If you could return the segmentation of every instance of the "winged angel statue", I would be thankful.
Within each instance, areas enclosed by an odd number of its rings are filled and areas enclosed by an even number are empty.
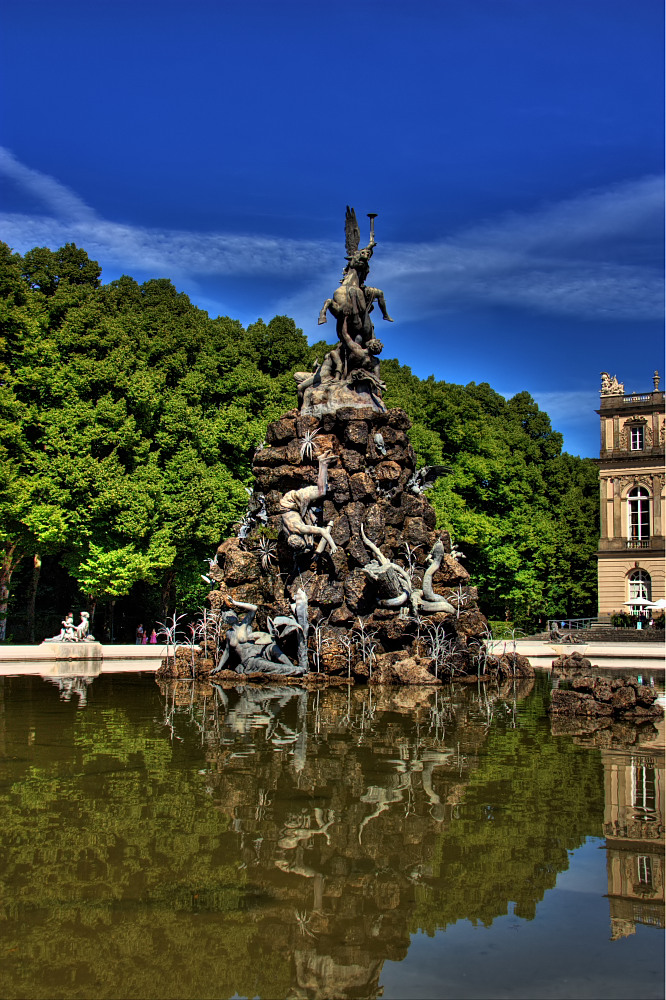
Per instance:
[[[296,372],[295,377],[298,384],[299,404],[303,404],[306,391],[311,388],[342,383],[349,387],[364,387],[372,394],[381,396],[384,385],[379,376],[379,361],[377,356],[384,346],[375,336],[371,315],[376,302],[385,321],[394,322],[387,311],[383,291],[365,284],[369,271],[370,261],[376,244],[374,232],[374,214],[369,214],[371,225],[369,244],[360,250],[360,231],[354,208],[347,206],[345,221],[346,264],[340,284],[332,296],[325,301],[319,316],[319,324],[326,323],[329,310],[335,319],[339,342],[325,357],[321,365],[317,364],[314,372]]]

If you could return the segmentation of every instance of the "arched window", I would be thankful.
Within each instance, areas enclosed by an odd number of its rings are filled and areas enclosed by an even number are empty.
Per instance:
[[[650,534],[649,492],[643,487],[636,487],[630,491],[627,498],[628,508],[628,538],[627,543],[628,547],[648,547]]]
[[[651,600],[651,577],[645,570],[637,569],[629,576],[629,601],[641,598],[647,600]]]

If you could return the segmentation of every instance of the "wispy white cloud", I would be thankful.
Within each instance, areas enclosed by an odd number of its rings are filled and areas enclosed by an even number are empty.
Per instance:
[[[437,243],[389,249],[381,269],[398,287],[407,279],[412,290],[411,301],[429,313],[435,301],[459,307],[473,303],[507,305],[536,311],[584,317],[651,318],[663,315],[663,286],[661,260],[663,205],[663,181],[652,176],[604,190],[591,192],[529,213],[512,213],[465,230]]]
[[[298,275],[332,266],[339,267],[334,261],[335,249],[324,244],[254,235],[190,232],[178,230],[157,230],[118,224],[96,217],[83,221],[76,220],[66,221],[46,216],[0,213],[0,225],[5,242],[22,251],[36,245],[59,246],[70,240],[84,246],[89,255],[98,258],[103,265],[174,275]]]
[[[662,178],[651,176],[621,183],[604,190],[593,190],[554,204],[549,204],[530,214],[509,213],[496,220],[468,230],[462,240],[504,247],[509,237],[512,247],[535,252],[566,252],[573,247],[579,249],[598,245],[603,241],[635,237],[644,239],[647,232],[657,238],[661,228],[661,211],[664,199]]]
[[[6,148],[0,146],[0,175],[15,183],[26,192],[35,197],[50,209],[57,218],[63,218],[69,222],[82,221],[92,221],[95,217],[94,211],[77,195],[58,181],[51,177],[25,166]]]
[[[542,313],[583,318],[631,320],[660,318],[663,314],[663,274],[661,262],[663,203],[663,182],[660,178],[648,177],[550,205],[531,213],[513,213],[470,227],[442,240],[424,244],[399,245],[382,244],[373,271],[373,280],[391,290],[391,310],[407,323],[462,309],[498,305]],[[312,314],[321,296],[321,285],[302,285],[280,303],[280,311],[288,311],[299,319]]]
[[[659,178],[648,177],[546,206],[532,212],[508,214],[465,229],[438,241],[418,244],[381,244],[373,268],[373,282],[391,288],[391,308],[405,322],[466,308],[496,305],[582,318],[648,319],[663,315],[662,270],[657,258],[663,212],[663,185]],[[324,294],[332,293],[331,276],[338,276],[343,257],[340,244],[279,238],[260,234],[202,233],[124,225],[102,218],[63,184],[21,164],[9,151],[0,149],[0,173],[45,204],[46,214],[0,214],[3,239],[21,252],[35,245],[59,246],[69,241],[83,246],[108,269],[193,280],[215,277],[290,277],[290,293],[272,306],[289,313],[300,323],[318,311]]]
[[[19,162],[8,149],[0,147],[0,174],[43,203],[49,214],[0,213],[3,239],[21,252],[35,245],[59,246],[68,241],[78,242],[104,265],[172,275],[275,275],[302,274],[330,266],[337,248],[324,242],[302,241],[252,234],[202,233],[179,230],[163,230],[119,224],[101,217],[73,192],[53,178],[27,167]]]

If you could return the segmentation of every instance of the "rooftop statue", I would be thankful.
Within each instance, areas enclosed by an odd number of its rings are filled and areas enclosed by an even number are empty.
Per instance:
[[[620,383],[616,376],[610,376],[608,372],[601,372],[601,381],[600,396],[618,395],[624,395],[624,383]]]

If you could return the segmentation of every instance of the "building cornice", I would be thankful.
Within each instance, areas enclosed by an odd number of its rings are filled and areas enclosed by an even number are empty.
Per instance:
[[[656,391],[643,394],[624,394],[602,396],[600,400],[600,407],[595,412],[602,416],[645,414],[664,411],[665,403],[665,395],[663,391]]]
[[[654,474],[658,474],[664,471],[664,450],[650,455],[645,455],[641,458],[636,458],[634,453],[622,456],[616,452],[611,456],[603,456],[598,459],[591,459],[600,469],[611,472],[616,471],[625,475],[630,475],[632,469],[636,469],[638,474],[644,474],[649,470]]]

